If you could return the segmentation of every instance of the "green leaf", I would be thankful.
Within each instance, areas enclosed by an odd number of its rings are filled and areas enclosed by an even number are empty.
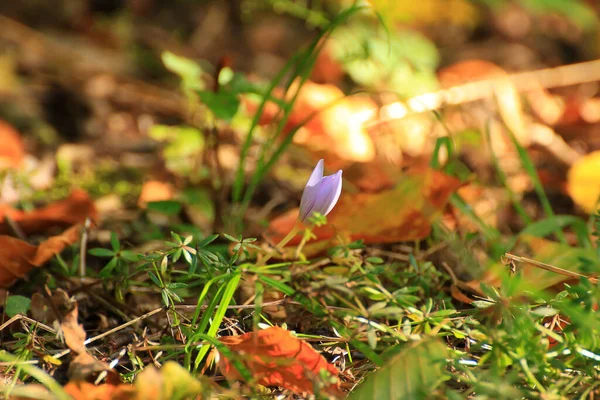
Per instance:
[[[178,75],[182,79],[184,90],[204,90],[205,84],[202,79],[203,70],[197,63],[192,60],[174,54],[170,52],[163,52],[161,57],[164,65],[170,71]]]
[[[209,91],[200,91],[198,94],[202,102],[214,113],[217,118],[227,121],[231,120],[237,112],[240,102],[240,101],[236,94],[231,92],[225,91],[217,92],[217,93]]]
[[[349,399],[426,399],[445,379],[444,372],[447,354],[447,349],[439,340],[432,338],[427,338],[403,350],[397,355],[392,358],[382,367],[371,375],[354,391],[350,394]]]
[[[127,261],[131,262],[135,262],[139,261],[139,256],[133,252],[132,251],[124,250],[125,251],[121,251],[120,254],[121,258]]]
[[[23,296],[17,295],[10,295],[6,300],[5,307],[5,312],[7,316],[12,317],[18,314],[26,314],[29,309],[31,301],[29,298]]]
[[[166,285],[167,288],[173,290],[184,288],[188,288],[188,284],[181,282],[174,282]]]
[[[99,257],[113,257],[116,253],[113,251],[109,249],[101,248],[92,248],[94,249],[90,249],[88,253],[91,255]]]
[[[147,204],[147,208],[149,211],[153,211],[164,214],[168,216],[173,216],[178,214],[181,210],[181,203],[177,201],[169,200],[161,201],[150,202]]]
[[[152,281],[156,286],[161,287],[163,286],[160,280],[152,271],[148,272],[149,276]]]
[[[119,259],[115,257],[113,257],[100,272],[99,275],[104,278],[107,278],[113,270],[117,267]]]
[[[232,242],[238,242],[242,239],[237,239],[230,235],[226,233],[223,234],[226,239]]]
[[[120,249],[120,245],[118,237],[115,232],[111,232],[110,243],[111,241],[111,246],[115,252],[118,252]]]
[[[545,237],[559,230],[571,225],[585,223],[581,218],[569,215],[555,215],[557,216],[548,217],[535,222],[527,226],[521,233],[522,234],[540,237]]]
[[[198,243],[198,247],[201,248],[206,246],[211,243],[219,237],[219,235],[218,234],[214,234],[212,235],[207,237]]]

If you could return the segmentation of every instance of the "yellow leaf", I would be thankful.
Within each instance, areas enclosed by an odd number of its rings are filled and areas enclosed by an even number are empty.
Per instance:
[[[571,168],[568,173],[567,180],[567,190],[575,203],[589,213],[594,213],[597,209],[597,201],[600,196],[600,151],[595,151],[578,160]]]

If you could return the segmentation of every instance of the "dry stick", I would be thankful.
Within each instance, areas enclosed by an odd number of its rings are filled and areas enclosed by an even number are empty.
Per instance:
[[[418,113],[436,110],[448,105],[457,105],[493,97],[495,87],[509,83],[514,85],[517,91],[527,91],[560,87],[568,86],[600,80],[600,60],[580,63],[513,74],[500,77],[462,84],[438,91],[419,95],[402,102],[395,102],[384,106],[377,110],[368,110],[358,118],[363,119],[366,114],[374,118],[378,112],[382,113],[384,118],[373,120],[368,125],[379,123],[386,120],[401,119],[412,113]]]
[[[128,322],[96,336],[85,340],[84,343],[86,345],[117,332],[125,328],[152,316],[166,309],[164,307],[160,307],[138,317]],[[176,305],[174,309],[189,310],[195,310],[198,305]],[[245,309],[254,308],[254,305],[233,305],[226,308],[230,309]],[[276,305],[285,303],[287,299],[283,299],[262,304],[264,306]],[[54,356],[54,358],[59,358],[69,353],[72,350],[68,349]],[[202,310],[208,308],[208,306],[201,306]]]
[[[28,317],[22,314],[17,314],[1,325],[0,326],[0,331],[1,331],[11,324],[15,322],[20,320],[24,320],[32,324],[34,324],[47,331],[51,333],[56,334],[56,330],[49,326]]]
[[[94,337],[88,339],[84,341],[84,345],[86,345],[102,338],[108,336],[121,330],[138,322],[142,320],[150,317],[164,310],[164,308],[162,307],[151,311],[126,323],[112,329]],[[62,357],[70,352],[72,350],[68,349],[54,356],[54,358],[58,358]]]
[[[79,267],[80,277],[85,277],[86,271],[86,254],[87,250],[88,232],[91,223],[91,219],[89,217],[85,219],[84,227],[81,238],[80,253],[80,263]]]
[[[597,277],[586,275],[580,273],[567,270],[528,258],[514,255],[510,253],[505,253],[504,258],[511,261],[523,263],[558,274],[572,278],[587,278],[591,282],[595,284],[599,282]]]

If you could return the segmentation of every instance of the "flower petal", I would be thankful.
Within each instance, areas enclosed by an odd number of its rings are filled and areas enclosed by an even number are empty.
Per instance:
[[[315,184],[317,185],[309,186],[307,185],[303,193],[300,204],[299,213],[299,217],[300,221],[304,222],[313,212],[318,195],[320,184]]]
[[[321,180],[317,185],[311,186],[307,186],[304,191],[300,207],[300,219],[303,222],[315,212],[326,215],[332,210],[340,197],[342,184],[342,172],[340,169],[336,174],[324,177]]]
[[[329,214],[334,207],[338,201],[341,194],[342,186],[342,170],[340,170],[333,175],[326,177],[327,178],[331,178],[331,186],[332,191],[330,193],[331,197],[328,197],[327,202],[328,205],[326,209],[322,214],[325,215]]]
[[[314,169],[306,185],[307,186],[314,186],[319,183],[320,183],[322,178],[323,178],[324,166],[324,160],[320,159]]]

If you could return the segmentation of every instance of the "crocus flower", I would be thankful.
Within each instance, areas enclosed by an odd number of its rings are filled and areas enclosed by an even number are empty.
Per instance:
[[[326,216],[331,211],[337,202],[340,196],[342,187],[342,169],[332,175],[323,176],[324,166],[324,162],[322,158],[317,164],[310,177],[304,190],[301,200],[299,218],[301,222],[304,222],[316,212]]]

